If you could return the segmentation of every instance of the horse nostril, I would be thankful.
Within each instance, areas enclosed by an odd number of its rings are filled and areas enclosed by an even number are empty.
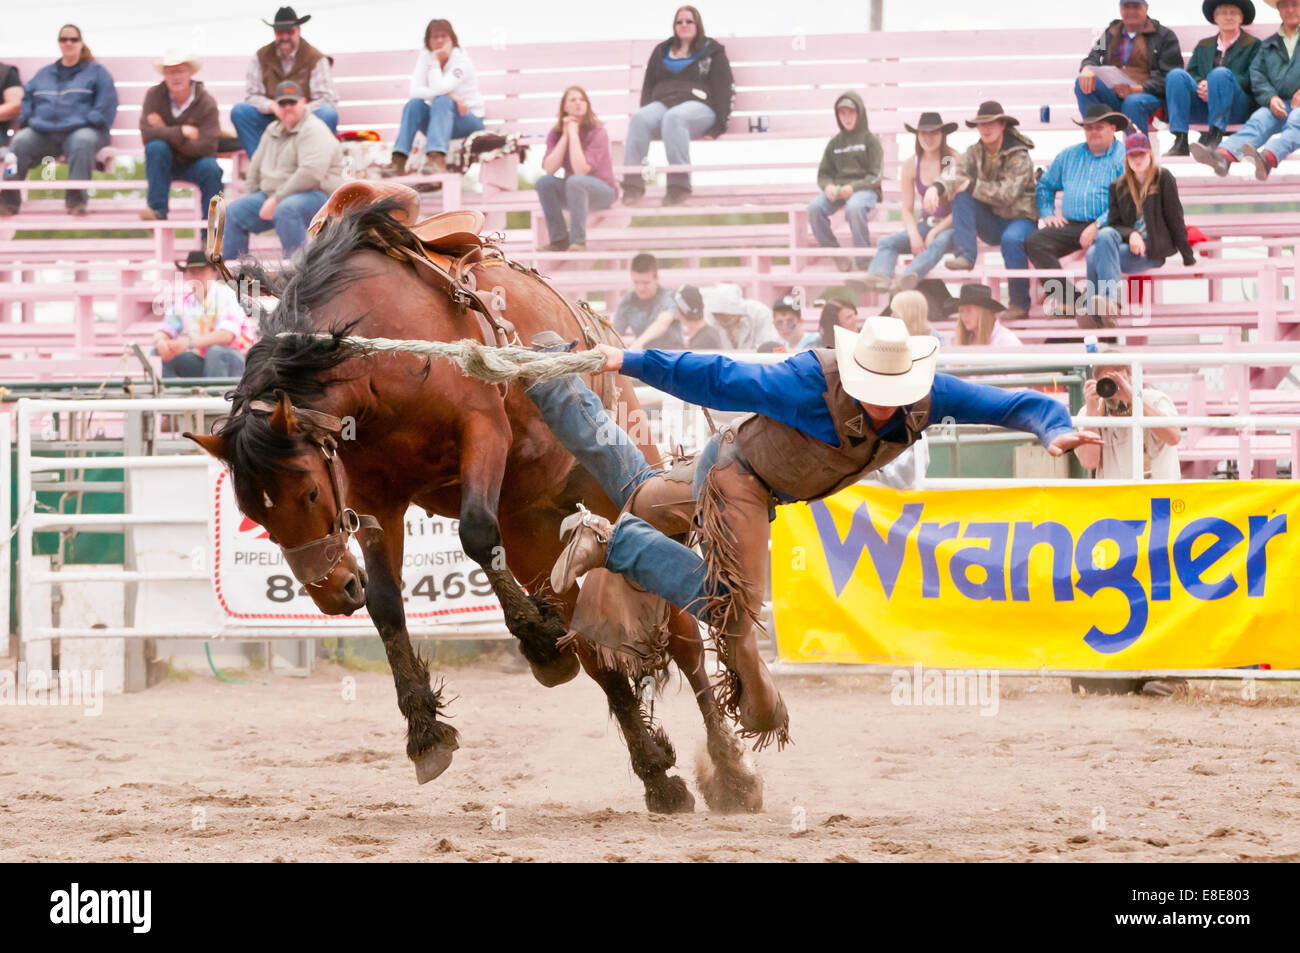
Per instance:
[[[344,591],[347,596],[352,602],[356,603],[361,601],[363,597],[363,590],[361,581],[353,574],[344,587]]]
[[[368,574],[364,568],[358,568],[357,575],[360,579],[360,583],[363,589],[368,586]]]

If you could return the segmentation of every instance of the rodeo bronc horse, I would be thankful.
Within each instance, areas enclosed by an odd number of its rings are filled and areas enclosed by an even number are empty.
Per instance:
[[[408,637],[400,585],[406,511],[412,503],[444,517],[458,518],[462,547],[486,574],[537,681],[553,687],[574,677],[580,664],[603,690],[624,737],[651,812],[690,811],[695,801],[681,777],[668,775],[676,757],[666,734],[647,717],[631,679],[581,639],[559,648],[576,596],[520,587],[545,578],[560,551],[559,523],[581,502],[612,519],[618,514],[595,480],[558,443],[519,384],[493,385],[469,378],[451,361],[393,352],[362,352],[349,344],[348,336],[438,341],[528,342],[545,329],[591,345],[610,332],[584,306],[575,307],[534,272],[506,260],[492,242],[478,238],[479,213],[450,213],[415,225],[418,197],[407,188],[351,183],[333,196],[312,228],[320,228],[286,271],[272,277],[253,264],[246,267],[280,302],[262,321],[261,338],[251,349],[229,413],[208,436],[191,437],[230,468],[240,509],[266,529],[317,606],[326,613],[347,615],[365,606],[384,644],[408,730],[407,750],[422,784],[446,769],[458,744],[456,730],[440,718],[446,703]],[[710,808],[722,810],[761,808],[761,780],[742,763],[740,745],[720,708],[705,669],[703,644],[692,618],[676,611],[669,621],[668,651],[693,688],[705,723],[709,758],[699,782]],[[365,558],[363,571],[346,547],[354,534]],[[637,408],[631,383],[622,380],[620,399]],[[355,439],[341,439],[342,421],[355,428]],[[641,446],[652,464],[660,459],[653,445]]]

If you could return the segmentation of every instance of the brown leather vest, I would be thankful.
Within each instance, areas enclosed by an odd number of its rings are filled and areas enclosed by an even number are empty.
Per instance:
[[[799,500],[813,500],[828,496],[856,482],[863,473],[878,469],[892,461],[917,440],[929,423],[930,395],[905,409],[905,439],[900,442],[881,439],[874,431],[864,409],[842,387],[834,349],[816,348],[815,352],[820,362],[828,384],[824,399],[830,411],[840,445],[836,447],[769,417],[756,415],[745,418],[735,428],[740,449],[754,473],[772,489]]]
[[[296,81],[302,88],[307,101],[311,101],[310,77],[313,69],[325,55],[301,38],[290,70],[287,74],[283,71],[277,45],[273,42],[259,49],[256,56],[262,70],[263,83],[266,97],[274,99],[276,86],[287,78]]]

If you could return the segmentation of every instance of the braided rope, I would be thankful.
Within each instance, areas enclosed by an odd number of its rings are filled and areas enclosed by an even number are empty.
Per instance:
[[[466,376],[492,384],[523,378],[535,382],[546,381],[572,373],[591,373],[599,371],[604,366],[605,356],[596,349],[574,353],[561,352],[545,353],[518,346],[488,346],[470,339],[448,342],[346,336],[338,340],[365,354],[381,352],[405,352],[423,356],[444,358],[455,362]],[[290,332],[280,332],[277,337],[334,341],[334,336],[326,333]]]

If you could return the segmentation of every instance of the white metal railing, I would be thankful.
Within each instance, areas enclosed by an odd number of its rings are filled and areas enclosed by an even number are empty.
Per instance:
[[[0,648],[0,655],[7,655],[12,594],[10,568],[11,544],[14,534],[10,504],[10,489],[12,485],[11,460],[12,443],[11,436],[11,423],[9,414],[0,409],[0,592],[4,593],[0,606],[6,621],[6,637]]]

